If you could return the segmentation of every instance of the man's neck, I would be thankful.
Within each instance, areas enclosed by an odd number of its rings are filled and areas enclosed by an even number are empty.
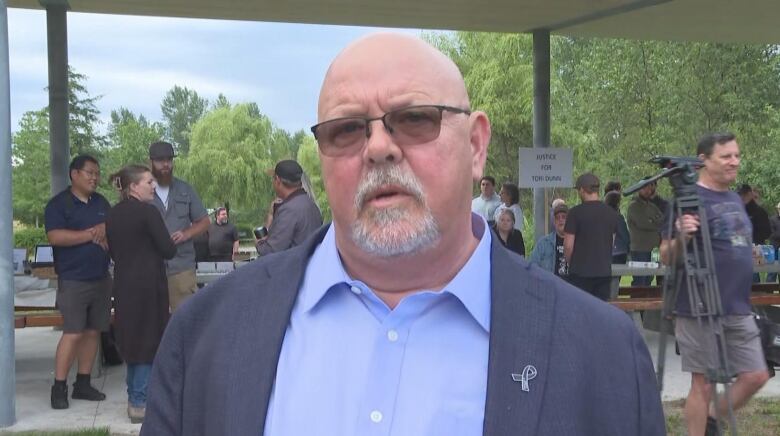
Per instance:
[[[599,197],[597,192],[592,194],[587,194],[581,195],[581,201],[582,203],[594,201],[599,201]]]
[[[496,193],[494,193],[489,195],[485,194],[482,194],[481,197],[485,200],[490,200],[494,198],[495,194]]]
[[[80,200],[86,203],[88,202],[91,195],[91,193],[90,192],[86,192],[79,190],[73,186],[70,187],[70,192]]]
[[[714,180],[703,170],[699,175],[699,179],[697,183],[699,185],[710,190],[715,191],[723,192],[729,190],[729,185],[727,184],[719,183]]]
[[[404,297],[425,290],[439,290],[452,280],[468,261],[479,243],[479,239],[474,236],[471,227],[471,217],[469,216],[467,226],[461,224],[459,229],[442,229],[442,234],[458,235],[458,238],[442,239],[434,247],[412,255],[389,257],[368,256],[350,241],[349,228],[344,229],[336,225],[336,243],[345,269],[350,276],[367,284],[385,304],[393,310]]]

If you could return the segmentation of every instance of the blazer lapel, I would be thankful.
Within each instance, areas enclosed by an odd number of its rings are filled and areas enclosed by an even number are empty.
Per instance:
[[[323,226],[316,234],[299,247],[291,249],[283,256],[278,256],[266,264],[267,280],[251,285],[256,288],[250,301],[245,301],[246,307],[236,307],[235,333],[239,347],[234,347],[226,359],[231,385],[225,410],[229,411],[226,424],[226,434],[263,434],[268,407],[275,379],[280,352],[290,317],[309,258],[326,233],[327,226]]]
[[[548,367],[555,295],[554,291],[546,288],[536,274],[529,274],[530,265],[524,262],[520,266],[494,238],[491,257],[491,316],[487,392],[483,432],[484,436],[493,436],[513,434],[536,434],[540,412],[548,376]]]

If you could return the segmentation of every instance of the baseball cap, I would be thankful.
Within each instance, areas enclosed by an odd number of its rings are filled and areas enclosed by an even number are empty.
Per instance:
[[[160,159],[164,159],[176,157],[174,151],[172,144],[162,141],[152,143],[149,147],[149,156],[151,160]]]
[[[577,178],[575,186],[576,189],[585,188],[592,190],[596,190],[600,187],[600,182],[597,176],[592,173],[585,173]]]
[[[555,216],[559,213],[568,213],[569,209],[567,205],[563,204],[558,204],[553,210],[553,216]]]
[[[273,170],[273,174],[284,180],[295,183],[300,181],[303,173],[303,170],[299,164],[294,160],[283,160],[278,162]]]

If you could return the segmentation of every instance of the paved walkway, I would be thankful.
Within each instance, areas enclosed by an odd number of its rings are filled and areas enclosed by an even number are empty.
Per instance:
[[[107,394],[107,400],[98,403],[79,400],[70,400],[70,408],[66,410],[53,410],[50,406],[50,388],[53,378],[53,356],[61,332],[46,327],[17,329],[15,334],[16,348],[16,413],[17,423],[0,431],[12,431],[62,429],[75,429],[95,427],[110,427],[112,434],[125,435],[137,435],[140,430],[140,424],[131,424],[126,414],[127,399],[124,380],[125,374],[125,366],[107,367],[101,377],[93,379],[94,386]],[[681,372],[679,356],[674,354],[674,342],[670,340],[668,345],[665,382],[662,397],[664,401],[684,398],[688,393],[690,375]],[[770,380],[759,395],[780,397],[780,376]],[[657,356],[658,333],[642,330],[654,360]],[[76,377],[72,373],[68,384]]]

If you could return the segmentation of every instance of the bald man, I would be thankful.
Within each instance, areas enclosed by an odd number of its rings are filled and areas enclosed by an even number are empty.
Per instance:
[[[318,144],[327,196],[333,212],[333,222],[297,248],[253,262],[204,289],[173,315],[155,361],[142,435],[500,435],[529,434],[660,435],[666,432],[648,351],[628,317],[510,253],[490,237],[484,218],[470,212],[472,183],[482,177],[491,128],[485,113],[471,109],[463,78],[451,60],[421,40],[407,36],[378,34],[355,41],[334,60],[321,87],[317,124],[311,128]]]

